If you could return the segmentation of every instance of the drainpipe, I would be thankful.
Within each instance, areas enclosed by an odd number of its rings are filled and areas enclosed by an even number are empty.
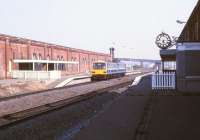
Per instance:
[[[31,43],[30,39],[27,43],[27,59],[31,59],[30,50]]]
[[[10,38],[6,37],[5,46],[5,77],[7,80],[8,76],[8,51],[9,43],[9,39]]]
[[[79,54],[79,60],[78,69],[78,73],[80,73],[80,60],[81,62],[80,55],[80,51]]]

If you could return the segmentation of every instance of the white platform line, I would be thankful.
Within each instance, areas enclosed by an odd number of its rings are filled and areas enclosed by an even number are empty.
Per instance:
[[[64,86],[68,84],[74,80],[79,79],[91,78],[89,77],[91,76],[76,76],[78,77],[73,77],[69,78],[58,84],[55,88],[63,87]]]

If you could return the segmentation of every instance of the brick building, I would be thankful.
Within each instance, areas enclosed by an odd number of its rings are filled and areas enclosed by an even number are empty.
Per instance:
[[[83,73],[91,70],[92,66],[92,63],[99,60],[107,61],[111,61],[111,57],[110,54],[107,54],[94,52],[62,46],[48,43],[41,42],[28,39],[15,37],[6,35],[0,34],[0,79],[6,78],[10,78],[12,70],[32,70],[34,66],[34,70],[47,70],[45,69],[54,70],[58,70],[62,71],[62,75],[81,73]],[[30,63],[28,63],[28,59],[29,61],[34,60],[39,60],[43,61],[48,60],[53,61],[56,63],[47,64],[47,65],[40,63],[33,65]],[[24,60],[27,62],[25,63],[15,63],[15,60]],[[71,64],[65,63],[60,63],[63,62],[71,62]],[[72,62],[77,62],[77,66],[76,64]]]

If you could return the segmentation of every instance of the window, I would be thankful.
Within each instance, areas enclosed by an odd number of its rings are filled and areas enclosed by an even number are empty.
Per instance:
[[[34,60],[38,59],[37,58],[37,54],[35,53],[33,53],[32,58]]]
[[[105,69],[106,68],[106,64],[104,63],[94,63],[93,65],[93,69]]]
[[[24,59],[23,53],[21,51],[21,59]]]
[[[50,58],[49,54],[48,54],[46,59],[49,60],[50,60]]]
[[[60,64],[61,66],[60,65],[61,69],[61,70],[65,70],[65,64]],[[61,57],[61,61],[64,61],[64,59],[62,55]]]
[[[64,57],[62,56],[61,55],[61,60],[64,61]]]
[[[15,59],[16,58],[15,53],[14,51],[13,53],[13,59]]]
[[[58,54],[57,59],[58,60],[60,60],[60,56]]]
[[[39,56],[38,59],[41,60],[42,60],[42,56],[39,52]]]
[[[164,61],[164,70],[176,70],[176,61]]]

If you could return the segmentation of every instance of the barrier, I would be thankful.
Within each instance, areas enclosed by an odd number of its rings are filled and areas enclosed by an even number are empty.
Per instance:
[[[60,79],[61,77],[61,71],[23,71],[15,70],[11,72],[11,74],[12,78],[17,79],[33,80],[47,80],[56,79]]]
[[[175,90],[176,88],[176,76],[175,72],[165,72],[163,73],[158,73],[152,74],[152,88],[153,90],[160,89],[171,89]]]

